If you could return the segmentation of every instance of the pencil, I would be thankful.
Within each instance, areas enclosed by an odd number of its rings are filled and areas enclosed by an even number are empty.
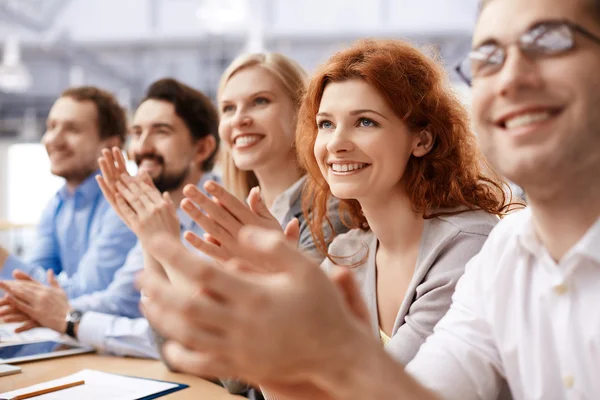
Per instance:
[[[78,381],[58,386],[44,389],[28,393],[25,393],[12,398],[11,400],[22,400],[27,399],[49,393],[69,388],[85,384],[85,381],[81,380],[83,381]]]

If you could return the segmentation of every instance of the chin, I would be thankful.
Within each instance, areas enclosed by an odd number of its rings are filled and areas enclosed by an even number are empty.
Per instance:
[[[348,200],[353,200],[358,198],[356,197],[360,197],[361,193],[357,193],[359,192],[354,188],[344,187],[339,187],[342,185],[334,185],[332,188],[330,185],[330,190],[333,196],[339,199]]]

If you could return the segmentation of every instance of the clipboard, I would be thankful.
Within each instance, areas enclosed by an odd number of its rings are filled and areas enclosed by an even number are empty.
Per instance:
[[[110,373],[94,370],[85,369],[65,377],[0,394],[0,397],[9,398],[25,393],[66,384],[84,379],[86,385],[75,386],[58,392],[53,396],[47,398],[66,400],[96,399],[142,400],[155,399],[188,388],[189,385],[166,381],[126,375]]]

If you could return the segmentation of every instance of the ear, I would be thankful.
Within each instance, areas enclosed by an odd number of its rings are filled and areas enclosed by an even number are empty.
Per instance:
[[[200,166],[215,152],[217,145],[214,135],[210,134],[209,135],[197,141],[195,145],[196,150],[196,154],[194,158],[195,163]]]
[[[427,130],[423,130],[414,137],[413,144],[413,148],[412,155],[416,157],[422,157],[429,153],[429,152],[433,146],[434,142],[434,138],[432,134]]]

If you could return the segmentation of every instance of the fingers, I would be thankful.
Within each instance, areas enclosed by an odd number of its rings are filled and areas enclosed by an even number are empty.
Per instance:
[[[215,197],[219,202],[232,216],[243,224],[251,224],[254,220],[252,212],[244,202],[240,200],[220,185],[215,182],[216,181],[208,180],[204,185],[205,190],[211,195]]]
[[[185,248],[180,240],[164,234],[156,234],[149,240],[151,247],[155,248],[155,256],[160,263],[164,266],[168,266],[194,281],[201,283],[202,287],[207,289],[224,299],[230,299],[233,295],[245,291],[252,290],[248,283],[242,279],[227,272],[211,264],[206,259],[193,254],[189,250]]]
[[[120,216],[129,227],[133,229],[138,219],[137,215],[133,208],[129,205],[122,195],[116,192],[115,199],[116,207],[119,211]],[[135,232],[136,234],[139,232]]]
[[[191,351],[187,348],[176,342],[170,341],[165,344],[164,353],[168,363],[178,371],[195,375],[196,376],[236,376],[236,372],[230,367],[228,363],[223,360],[219,360],[209,354],[196,351]]]
[[[15,333],[20,333],[39,327],[40,325],[36,322],[32,320],[27,321],[27,322],[15,329]]]
[[[126,168],[126,161],[120,148],[118,147],[113,147],[112,149],[112,153],[114,161],[114,166],[115,164],[117,174],[117,178],[121,176],[123,174],[125,174],[129,175]]]
[[[181,202],[181,206],[188,216],[205,231],[224,245],[236,245],[236,237],[232,232],[226,228],[218,221],[206,215],[188,198],[186,198]],[[232,228],[230,224],[230,229],[237,233],[241,227]],[[213,204],[214,207],[219,207],[209,200],[208,202]]]
[[[301,272],[307,268],[319,268],[318,264],[303,254],[290,244],[282,233],[272,230],[249,226],[242,228],[239,237],[240,248],[243,252],[243,258],[251,260],[255,263],[264,263],[272,266],[272,269],[279,271],[296,272]]]
[[[18,279],[16,280],[30,281],[35,282],[31,276],[24,272],[18,269],[15,269],[12,274],[13,278]]]
[[[29,316],[20,312],[14,312],[1,317],[4,323],[16,323],[30,321],[31,319]]]
[[[30,303],[27,303],[21,299],[15,296],[9,296],[9,301],[13,307],[20,311],[21,312],[31,317],[36,314],[35,313],[35,309],[28,304]]]
[[[169,284],[167,280],[156,274],[144,273],[140,278],[145,293],[149,298],[143,302],[144,314],[152,326],[164,336],[175,340],[192,349],[203,350],[224,348],[223,330],[221,326],[227,326],[231,323],[228,317],[229,314],[217,300],[207,295],[201,295],[197,297],[192,297],[183,293]]]
[[[108,184],[106,180],[103,176],[97,175],[95,178],[104,196],[111,206],[117,211],[115,201],[115,190]]]
[[[250,208],[253,212],[261,217],[266,218],[274,219],[274,218],[263,201],[260,195],[260,188],[261,187],[257,186],[252,188],[249,194],[248,199],[248,204]]]
[[[109,187],[114,188],[114,184],[119,178],[119,172],[115,165],[114,159],[112,153],[109,149],[102,149],[102,157],[98,160],[102,175]]]
[[[118,193],[122,195],[127,202],[136,213],[140,215],[145,215],[152,209],[153,205],[152,201],[148,198],[147,194],[143,192],[133,178],[123,174],[120,181],[116,182]]]
[[[287,225],[285,228],[284,233],[285,236],[288,241],[295,246],[297,246],[299,240],[300,232],[299,220],[297,218],[293,218]]]
[[[188,199],[187,199],[182,202],[182,206],[187,213],[192,217],[192,215],[202,218],[198,214],[202,212],[194,205],[196,205],[206,212],[212,221],[224,229],[230,236],[235,237],[242,225],[239,220],[234,217],[227,209],[213,201],[196,187],[192,185],[189,185],[184,188],[184,193]],[[206,231],[208,232],[218,237],[217,232]]]
[[[351,271],[347,268],[340,267],[335,269],[330,278],[336,286],[341,292],[347,305],[355,316],[360,320],[368,325],[370,322],[370,315],[359,288],[354,279]]]
[[[195,248],[210,257],[216,259],[220,261],[224,261],[230,258],[229,257],[228,253],[221,247],[210,242],[204,240],[199,237],[194,233],[187,230],[184,234],[184,239],[189,243]]]
[[[24,281],[7,281],[3,282],[0,282],[0,288],[7,292],[9,295],[9,299],[16,297],[30,304],[36,299],[36,292],[35,287],[31,288],[32,282]]]
[[[57,280],[56,279],[54,273],[52,269],[49,269],[47,273],[47,279],[50,286],[56,288],[61,289],[61,287]]]
[[[142,175],[135,180],[138,185],[141,194],[145,194],[150,200],[153,204],[158,205],[162,204],[164,200],[163,196],[160,192],[154,185],[151,180],[149,176],[146,172],[143,172]],[[150,183],[147,182],[147,179],[150,179]],[[133,181],[134,181],[134,178],[129,178]]]

